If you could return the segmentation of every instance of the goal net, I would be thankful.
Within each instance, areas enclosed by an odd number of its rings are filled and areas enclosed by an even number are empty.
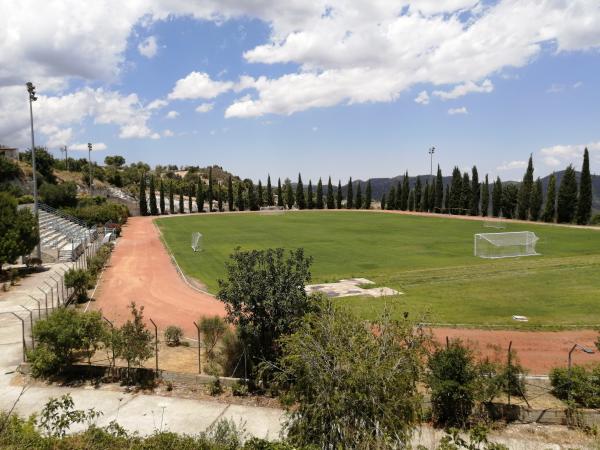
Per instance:
[[[506,224],[503,218],[501,217],[498,217],[494,218],[488,218],[484,220],[483,227],[486,228],[504,229],[506,228]]]
[[[536,251],[535,246],[538,239],[534,232],[523,231],[521,232],[481,233],[474,235],[474,255],[483,258],[501,258],[540,255]]]
[[[191,245],[194,252],[197,252],[202,250],[202,243],[203,239],[202,234],[198,232],[194,232],[192,235],[192,245]]]

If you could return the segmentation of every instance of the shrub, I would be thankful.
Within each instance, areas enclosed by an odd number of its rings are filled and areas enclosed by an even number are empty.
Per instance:
[[[210,395],[215,396],[219,395],[223,393],[223,389],[222,385],[218,376],[215,376],[214,380],[210,383],[209,387],[209,391]]]
[[[88,286],[90,282],[90,277],[89,273],[85,270],[81,269],[69,269],[65,274],[64,279],[65,287],[73,289],[77,301],[80,302],[86,301],[88,299],[87,292]]]
[[[32,195],[23,195],[18,198],[18,203],[19,205],[26,204],[30,204],[34,203],[34,199]]]
[[[28,254],[32,251],[39,240],[38,238],[36,222],[32,213],[27,209],[18,210],[16,200],[10,195],[0,191],[0,272],[2,269],[2,264],[14,262],[19,256]]]
[[[591,225],[600,225],[600,214],[595,214],[592,218],[590,222]]]
[[[223,318],[216,316],[211,317],[202,317],[199,322],[199,327],[202,334],[207,355],[210,359],[214,358],[214,350],[217,344],[222,337],[226,330],[227,326]]]
[[[107,222],[112,222],[123,225],[129,216],[129,210],[125,205],[114,203],[107,203],[99,205],[92,205],[74,208],[65,208],[63,211],[85,222],[88,226],[101,225],[105,224]]]
[[[176,346],[180,345],[183,335],[183,331],[180,327],[173,325],[167,327],[164,333],[164,337],[167,345],[172,346]]]
[[[3,156],[0,156],[0,179],[1,181],[17,178],[23,173],[17,163]]]
[[[237,382],[232,386],[232,394],[235,396],[244,396],[248,395],[249,390],[247,382],[241,380]]]
[[[109,258],[112,251],[112,244],[103,244],[98,250],[95,255],[87,260],[88,266],[88,271],[90,275],[90,284],[93,286],[95,283],[98,275],[103,268],[106,264]]]
[[[244,361],[241,360],[244,356],[244,350],[242,342],[238,338],[237,334],[232,331],[227,329],[222,338],[219,356],[219,361],[222,367],[225,376],[238,377],[246,377]]]
[[[576,365],[571,368],[571,372],[566,368],[554,368],[550,373],[550,381],[553,388],[553,394],[558,398],[562,400],[568,400],[570,391],[570,398],[578,405],[589,408],[600,408],[600,365],[594,367],[590,369]]]
[[[74,207],[77,203],[77,186],[73,181],[57,185],[48,183],[43,183],[39,191],[42,202],[43,202],[55,208],[66,207]]]

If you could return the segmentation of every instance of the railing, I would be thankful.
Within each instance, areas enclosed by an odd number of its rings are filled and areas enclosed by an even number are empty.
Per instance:
[[[39,203],[39,208],[47,213],[52,214],[68,222],[69,224],[60,223],[58,219],[49,222],[49,228],[66,235],[68,239],[73,240],[86,241],[87,239],[94,241],[97,236],[97,230],[93,227],[88,227],[86,223],[79,219],[43,203]],[[70,224],[81,227],[84,230],[75,230],[69,229]]]
[[[38,203],[38,207],[42,210],[60,217],[71,222],[73,222],[85,228],[88,228],[87,224],[82,220],[70,215],[63,212],[44,203]]]

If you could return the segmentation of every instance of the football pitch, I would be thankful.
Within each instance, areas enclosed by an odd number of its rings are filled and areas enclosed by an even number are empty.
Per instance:
[[[600,325],[600,231],[541,225],[508,223],[505,230],[486,229],[480,221],[354,211],[303,211],[278,215],[260,214],[224,214],[169,217],[156,220],[166,244],[185,274],[202,282],[212,294],[218,291],[218,279],[225,276],[224,264],[236,246],[246,250],[279,247],[289,249],[303,247],[306,254],[313,257],[312,283],[332,282],[351,277],[362,277],[404,293],[392,298],[350,297],[336,299],[366,319],[376,317],[387,304],[398,318],[405,311],[418,316],[426,314],[429,322],[478,326],[493,325],[523,328],[577,326],[592,327]],[[473,257],[473,235],[485,231],[534,231],[539,238],[537,249],[541,256],[490,260]],[[194,253],[191,248],[191,234],[199,231],[203,236],[203,251]],[[530,319],[526,324],[512,321],[512,315],[524,315]]]

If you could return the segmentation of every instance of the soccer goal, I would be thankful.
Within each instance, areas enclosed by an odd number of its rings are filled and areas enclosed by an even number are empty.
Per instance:
[[[495,259],[496,258],[501,258],[540,255],[536,251],[535,246],[538,239],[534,232],[526,231],[520,232],[482,233],[474,235],[474,255],[478,257]]]
[[[191,245],[194,252],[197,252],[202,250],[202,246],[203,238],[202,234],[198,232],[194,232],[193,234],[192,232],[192,245]]]
[[[506,224],[503,218],[501,217],[491,217],[485,219],[483,225],[484,228],[505,229],[506,228]]]

